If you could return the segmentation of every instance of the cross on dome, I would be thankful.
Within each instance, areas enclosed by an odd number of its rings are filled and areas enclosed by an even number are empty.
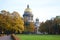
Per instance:
[[[27,5],[27,8],[29,8],[29,5]]]

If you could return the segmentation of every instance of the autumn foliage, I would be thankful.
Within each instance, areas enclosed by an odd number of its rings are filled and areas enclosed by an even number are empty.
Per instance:
[[[22,18],[19,14],[19,13],[15,11],[12,13],[7,12],[9,11],[2,10],[0,14],[0,33],[22,33],[24,30],[24,23]]]
[[[24,32],[29,33],[34,33],[34,31],[35,27],[34,22],[30,22],[24,25]]]

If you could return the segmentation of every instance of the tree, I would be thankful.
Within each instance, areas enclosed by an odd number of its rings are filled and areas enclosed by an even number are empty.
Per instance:
[[[13,30],[16,32],[18,32],[22,33],[23,30],[24,32],[24,23],[22,17],[20,17],[19,13],[14,11],[13,13],[11,25],[13,26],[12,29]]]
[[[33,22],[26,22],[24,26],[24,32],[27,33],[34,33],[35,27]]]
[[[30,32],[34,32],[35,27],[33,22],[30,22],[29,29]]]
[[[5,34],[6,33],[16,33],[14,32],[18,33],[18,32],[22,33],[23,30],[24,32],[24,23],[22,17],[21,18],[18,12],[14,13],[16,12],[13,12],[13,15],[8,12],[7,11],[5,12],[5,11],[2,11],[0,15],[0,32],[2,33],[3,30]],[[7,14],[7,15],[3,15],[6,14],[6,13],[7,12]],[[2,14],[3,12],[4,14]],[[17,15],[17,16],[16,17],[16,15]]]
[[[55,17],[54,20],[46,20],[43,24],[43,21],[40,25],[39,30],[41,32],[48,32],[50,34],[60,34],[60,17]]]
[[[48,30],[46,25],[43,21],[40,25],[39,30],[41,32],[47,32]]]

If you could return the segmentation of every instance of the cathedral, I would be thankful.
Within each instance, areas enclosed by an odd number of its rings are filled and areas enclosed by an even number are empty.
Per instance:
[[[28,4],[27,7],[24,12],[23,17],[24,21],[24,25],[29,25],[31,21],[32,23],[33,21],[34,23],[35,28],[35,33],[38,33],[39,25],[40,27],[39,19],[37,17],[35,23],[33,19],[33,16],[32,11],[29,6]]]
[[[33,15],[31,9],[30,10],[29,5],[27,5],[27,7],[24,12],[23,16],[25,23],[26,21],[29,22],[33,22]]]

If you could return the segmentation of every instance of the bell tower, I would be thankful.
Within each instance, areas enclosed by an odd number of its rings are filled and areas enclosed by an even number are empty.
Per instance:
[[[38,30],[40,25],[39,20],[40,19],[36,18],[35,27],[36,31],[35,29],[35,33],[37,33],[38,35],[39,31]]]

